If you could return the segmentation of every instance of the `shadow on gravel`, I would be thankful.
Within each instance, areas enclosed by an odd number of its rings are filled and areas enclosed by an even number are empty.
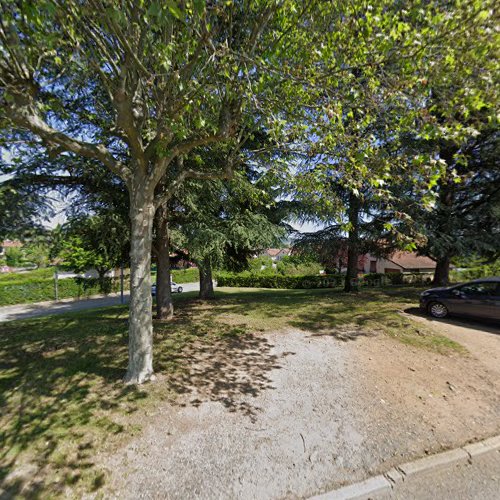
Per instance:
[[[279,357],[272,352],[274,345],[262,336],[250,332],[245,325],[234,326],[222,324],[211,319],[204,319],[194,324],[180,313],[175,323],[177,331],[186,340],[174,350],[167,346],[177,341],[170,336],[172,325],[156,331],[158,341],[165,344],[156,359],[157,372],[164,374],[167,387],[176,394],[185,395],[189,398],[189,403],[182,402],[183,407],[187,404],[197,407],[207,401],[221,402],[230,412],[240,412],[254,420],[259,410],[251,401],[263,391],[274,388],[268,372],[280,368]]]
[[[473,330],[478,330],[489,333],[500,335],[500,328],[497,320],[482,319],[453,316],[442,319],[434,318],[424,313],[420,308],[414,307],[404,309],[404,312],[411,315],[428,319],[430,321],[438,323],[447,324],[464,328],[469,328]]]
[[[353,341],[357,340],[362,337],[372,337],[376,336],[376,333],[364,331],[359,329],[360,328],[355,326],[351,328],[345,327],[339,328],[330,332],[313,333],[310,337],[328,336],[340,341],[345,342]]]

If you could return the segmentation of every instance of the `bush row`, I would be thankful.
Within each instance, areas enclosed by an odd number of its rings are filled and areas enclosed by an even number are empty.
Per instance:
[[[30,271],[22,272],[18,272],[0,273],[0,284],[14,282],[28,282],[45,278],[49,278],[53,277],[54,273],[54,267],[47,267]]]
[[[315,275],[293,276],[271,275],[263,275],[243,273],[239,274],[229,273],[219,273],[217,276],[217,285],[223,287],[244,287],[267,288],[295,289],[320,288],[333,288],[342,286],[344,277],[340,275]]]
[[[9,305],[34,302],[55,300],[55,283],[53,278],[44,278],[35,280],[25,281],[21,280],[17,281],[5,282],[0,282],[0,305]],[[68,298],[87,298],[92,295],[99,294],[106,294],[120,291],[120,278],[105,278],[102,280],[95,278],[66,278],[58,280],[58,295],[59,299]],[[129,278],[125,276],[124,283],[124,288],[129,289]]]
[[[482,265],[473,267],[454,270],[450,273],[450,275],[453,281],[467,281],[487,277],[500,276],[500,259],[490,264]]]
[[[217,276],[217,286],[238,287],[273,288],[291,289],[294,288],[336,288],[344,285],[345,276],[339,274],[319,275],[285,276],[274,274],[256,274],[244,272],[239,274],[231,273],[219,273]],[[404,274],[396,273],[392,274],[374,273],[369,273],[358,278],[357,282],[359,286],[370,286],[375,287],[380,286],[406,284],[428,284],[431,280],[430,276],[425,274]]]

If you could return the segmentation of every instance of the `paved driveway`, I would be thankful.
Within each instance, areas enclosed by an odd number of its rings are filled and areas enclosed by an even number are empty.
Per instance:
[[[43,316],[63,313],[80,311],[90,309],[106,307],[118,305],[122,302],[119,294],[112,294],[107,296],[95,296],[88,299],[79,300],[71,299],[65,299],[58,301],[52,301],[0,307],[0,322],[31,318]],[[199,291],[199,283],[187,283],[182,285],[184,292]],[[124,296],[124,302],[128,304],[129,298],[128,291]]]

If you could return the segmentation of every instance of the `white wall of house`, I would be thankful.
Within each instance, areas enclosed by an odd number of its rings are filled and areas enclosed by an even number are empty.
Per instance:
[[[372,254],[366,254],[365,257],[364,268],[364,272],[367,273],[373,272],[380,273],[386,273],[388,270],[401,272],[405,271],[403,267],[389,260],[371,255]],[[372,266],[372,262],[375,262],[375,270],[373,270]]]

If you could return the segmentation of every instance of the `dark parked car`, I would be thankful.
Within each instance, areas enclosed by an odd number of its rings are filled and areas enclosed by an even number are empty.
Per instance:
[[[496,320],[500,320],[500,277],[487,278],[479,279],[462,284],[444,288],[435,288],[424,291],[420,296],[420,307],[432,316],[438,318],[443,318],[451,314],[461,315]]]

